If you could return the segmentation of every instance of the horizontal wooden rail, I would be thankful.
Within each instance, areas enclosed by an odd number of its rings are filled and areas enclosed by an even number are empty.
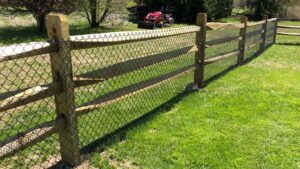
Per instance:
[[[264,20],[261,21],[252,23],[249,23],[249,21],[247,26],[249,27],[260,26],[261,24],[261,26],[267,22]]]
[[[240,38],[239,34],[238,36],[224,37],[223,37],[219,39],[210,40],[206,42],[206,45],[211,46],[217,45],[232,41],[237,40],[241,39]]]
[[[300,33],[290,33],[282,32],[278,32],[277,35],[281,35],[292,36],[300,36]]]
[[[239,53],[239,51],[237,48],[235,51],[225,54],[223,54],[219,56],[211,58],[205,60],[205,65],[207,65],[218,62],[222,60],[236,55],[236,57]]]
[[[300,29],[300,26],[294,26],[282,25],[278,25],[278,28],[282,28],[291,29]]]
[[[30,88],[24,90],[20,90],[6,93],[0,95],[0,98],[5,100],[0,100],[0,112],[6,111],[21,106],[49,97],[53,96],[56,94],[60,93],[62,89],[60,83],[52,83],[46,85],[38,86]]]
[[[141,31],[119,32],[109,33],[95,34],[72,36],[71,35],[72,48],[75,49],[83,49],[97,47],[102,47],[128,43],[146,41],[148,40],[161,38],[166,37],[179,35],[197,32],[198,31],[200,31],[200,27],[196,26],[188,26],[190,27],[176,28],[169,29],[153,30]]]
[[[41,141],[49,137],[65,125],[65,119],[62,117],[52,121],[46,122],[35,127],[27,130],[5,140],[0,142],[0,160],[1,160],[16,153],[36,144]]]
[[[250,32],[247,33],[246,36],[248,38],[255,36],[260,35],[264,33],[264,31],[260,29],[261,30],[258,30]]]
[[[272,18],[267,20],[269,21],[267,22],[273,22],[277,21],[277,18]]]
[[[243,28],[244,25],[239,23],[234,24],[230,23],[213,22],[212,22],[208,22],[210,23],[207,23],[207,30],[218,30],[222,29],[237,28]]]
[[[271,37],[274,38],[274,34],[276,33],[271,32],[273,33],[271,33],[266,36],[266,39],[271,38]]]
[[[276,27],[269,27],[268,26],[267,31],[271,31],[276,29]]]
[[[95,100],[88,103],[82,105],[76,109],[76,112],[78,116],[84,115],[85,114],[91,111],[96,110],[103,107],[117,102],[125,99],[129,97],[137,94],[142,92],[159,85],[165,82],[169,81],[182,75],[192,71],[195,69],[195,65],[191,65],[171,73],[166,74],[157,78],[152,79],[148,80],[135,84],[129,86],[124,88],[119,89],[115,91],[105,95]]]
[[[81,87],[81,86],[93,84],[104,81],[108,79],[138,70],[158,63],[176,58],[188,53],[195,52],[198,50],[193,46],[190,46],[172,51],[157,54],[135,59],[130,60],[112,65],[95,71],[80,75],[75,77],[76,78],[80,79],[81,78],[89,80],[89,78],[91,83],[85,83],[81,82],[81,84],[77,84],[80,82],[76,81],[75,82],[75,86],[77,87]]]
[[[17,59],[25,58],[38,55],[46,54],[57,51],[58,49],[57,45],[54,44],[56,43],[40,42],[33,42],[29,43],[25,43],[0,47],[0,62],[5,61],[7,61]]]
[[[74,77],[73,80],[74,80],[75,88],[76,88],[84,86],[91,85],[103,82],[105,81],[105,79],[99,78],[90,78],[78,77]]]
[[[258,45],[262,45],[260,44],[263,43],[263,39],[260,40],[246,46],[245,49],[250,49]]]

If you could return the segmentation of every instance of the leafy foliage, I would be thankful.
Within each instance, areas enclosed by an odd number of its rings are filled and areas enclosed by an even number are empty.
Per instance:
[[[264,15],[267,15],[273,17],[279,14],[284,8],[284,6],[291,0],[249,0],[250,7],[254,13],[253,15],[254,19],[258,20],[262,19]]]
[[[230,16],[232,12],[233,6],[233,0],[208,0],[206,1],[205,2],[205,7],[208,14],[208,17],[212,20],[214,20]]]
[[[75,8],[76,1],[68,0],[0,0],[0,6],[3,7],[7,8],[9,10],[13,13],[20,12],[28,12],[32,14],[36,20],[37,21],[37,25],[39,29],[41,32],[45,30],[45,18],[48,13],[53,12],[59,12],[67,14],[71,13]]]
[[[128,4],[131,1],[127,0],[81,0],[82,3],[79,3],[80,6],[83,7],[84,10],[87,18],[91,27],[97,27],[111,14],[123,14],[127,12],[126,8]]]

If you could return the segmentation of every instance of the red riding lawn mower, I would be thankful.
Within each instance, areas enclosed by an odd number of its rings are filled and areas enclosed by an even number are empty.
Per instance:
[[[138,27],[138,28],[151,29],[166,27],[170,26],[174,24],[174,17],[173,19],[172,14],[164,14],[161,12],[152,12],[146,15],[143,22],[139,22]]]

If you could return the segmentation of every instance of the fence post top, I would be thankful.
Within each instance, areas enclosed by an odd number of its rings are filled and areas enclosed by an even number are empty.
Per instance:
[[[205,26],[207,22],[207,14],[205,13],[198,13],[197,16],[197,24],[196,22],[197,26]]]
[[[248,22],[248,17],[244,15],[241,15],[240,17],[241,23],[244,23]]]
[[[69,38],[69,28],[68,19],[66,15],[62,14],[54,13],[50,13],[52,14],[47,15],[46,19],[47,21],[47,30],[49,39],[53,39],[68,40]]]

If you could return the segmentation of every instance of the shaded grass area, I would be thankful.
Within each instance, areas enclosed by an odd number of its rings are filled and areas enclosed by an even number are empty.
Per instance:
[[[31,42],[38,41],[43,41],[47,40],[47,33],[38,31],[36,26],[32,24],[32,16],[28,14],[24,16],[17,15],[17,16],[10,18],[12,19],[12,23],[7,22],[8,18],[3,19],[3,15],[2,17],[0,13],[0,19],[6,20],[6,23],[0,27],[0,46],[12,44],[17,43]],[[112,32],[125,31],[130,31],[139,30],[137,23],[127,22],[122,25],[112,27],[110,26],[101,26],[97,28],[90,28],[90,27],[86,19],[81,15],[76,13],[69,16],[70,34],[73,35],[89,34],[100,33]],[[173,27],[179,27],[186,26],[186,24],[181,24],[179,23],[172,26]],[[21,22],[18,20],[23,20],[24,23],[19,25],[15,22]]]
[[[35,27],[21,26],[19,27],[5,27],[0,29],[0,45],[3,45],[17,43],[29,42],[38,41],[43,41],[47,40],[47,34],[45,33],[38,32]],[[137,28],[136,24],[131,23],[133,24],[129,24],[122,27],[112,28],[105,27],[93,28],[88,28],[88,25],[84,24],[71,25],[70,28],[70,34],[73,35],[87,34],[96,33],[102,33],[116,31],[126,31],[137,30]]]
[[[205,90],[193,93],[169,109],[164,109],[141,124],[126,132],[121,133],[110,140],[113,144],[107,146],[104,151],[94,153],[90,158],[89,163],[97,167],[110,168],[118,167],[129,168],[139,167],[144,168],[298,168],[300,161],[300,133],[299,98],[300,92],[299,87],[300,79],[299,75],[300,55],[300,47],[275,45],[259,57],[250,63],[231,72],[208,86]]]
[[[22,15],[20,14],[16,14],[13,16],[8,17],[8,16],[0,14],[0,18],[3,22],[0,28],[0,45],[5,45],[14,43],[18,43],[38,41],[43,41],[47,40],[47,32],[42,33],[37,30],[36,24],[31,14],[26,14]],[[75,13],[68,16],[69,20],[70,28],[70,34],[75,35],[95,33],[100,33],[116,31],[126,31],[137,30],[137,25],[133,23],[129,22],[121,26],[111,27],[102,26],[98,28],[89,28],[88,22],[81,13]]]

